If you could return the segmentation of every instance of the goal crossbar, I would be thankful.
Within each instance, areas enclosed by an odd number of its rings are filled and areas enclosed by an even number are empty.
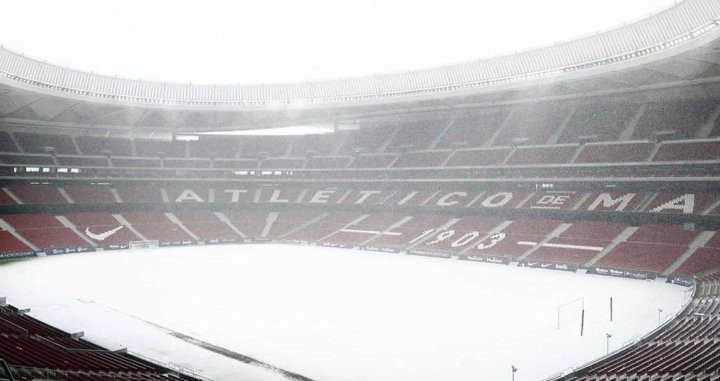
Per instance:
[[[557,325],[556,329],[560,329],[561,313],[564,308],[566,308],[570,307],[579,303],[582,311],[584,311],[585,308],[584,303],[584,297],[580,297],[561,304],[557,306]]]

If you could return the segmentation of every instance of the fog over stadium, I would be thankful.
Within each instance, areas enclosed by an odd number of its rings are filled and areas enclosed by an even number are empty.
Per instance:
[[[383,1],[285,0],[251,1],[214,0],[204,1],[172,0],[152,1],[132,0],[117,2],[86,0],[5,1],[0,16],[0,43],[11,49],[55,64],[98,73],[146,80],[203,83],[238,83],[247,84],[303,81],[405,71],[491,57],[580,37],[646,16],[672,4],[670,0],[605,0],[601,1],[553,0],[544,1],[528,0],[489,1],[459,0],[433,1],[395,0]]]
[[[164,1],[6,1],[0,12],[0,381],[720,381],[720,0],[447,1]]]

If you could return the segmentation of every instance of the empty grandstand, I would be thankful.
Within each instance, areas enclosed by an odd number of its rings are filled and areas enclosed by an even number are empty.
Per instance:
[[[0,47],[0,260],[131,248],[131,242],[156,242],[159,247],[273,242],[367,250],[660,281],[694,288],[694,297],[683,313],[641,340],[593,362],[554,375],[563,380],[720,380],[719,342],[720,189],[720,3],[716,0],[685,0],[639,21],[584,38],[502,57],[406,73],[319,82],[262,86],[192,85],[129,80],[78,71],[30,58]],[[124,352],[111,351],[33,319],[25,311],[2,303],[0,319],[0,380],[196,380]],[[217,136],[223,132],[315,124],[330,126],[333,133],[314,136]]]

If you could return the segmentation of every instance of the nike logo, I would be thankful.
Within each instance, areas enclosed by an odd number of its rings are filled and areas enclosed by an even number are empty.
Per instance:
[[[123,226],[121,225],[111,230],[101,233],[97,234],[93,233],[89,230],[89,227],[86,227],[85,232],[87,236],[94,240],[101,241],[103,241],[117,232],[123,228]]]

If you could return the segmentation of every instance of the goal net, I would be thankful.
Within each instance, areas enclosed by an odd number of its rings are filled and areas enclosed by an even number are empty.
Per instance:
[[[133,250],[142,249],[154,249],[159,247],[159,241],[157,240],[143,240],[139,241],[130,241],[129,244],[129,249]]]
[[[585,299],[582,297],[564,303],[557,306],[557,324],[556,329],[560,329],[564,324],[576,324],[583,325],[584,320]]]

